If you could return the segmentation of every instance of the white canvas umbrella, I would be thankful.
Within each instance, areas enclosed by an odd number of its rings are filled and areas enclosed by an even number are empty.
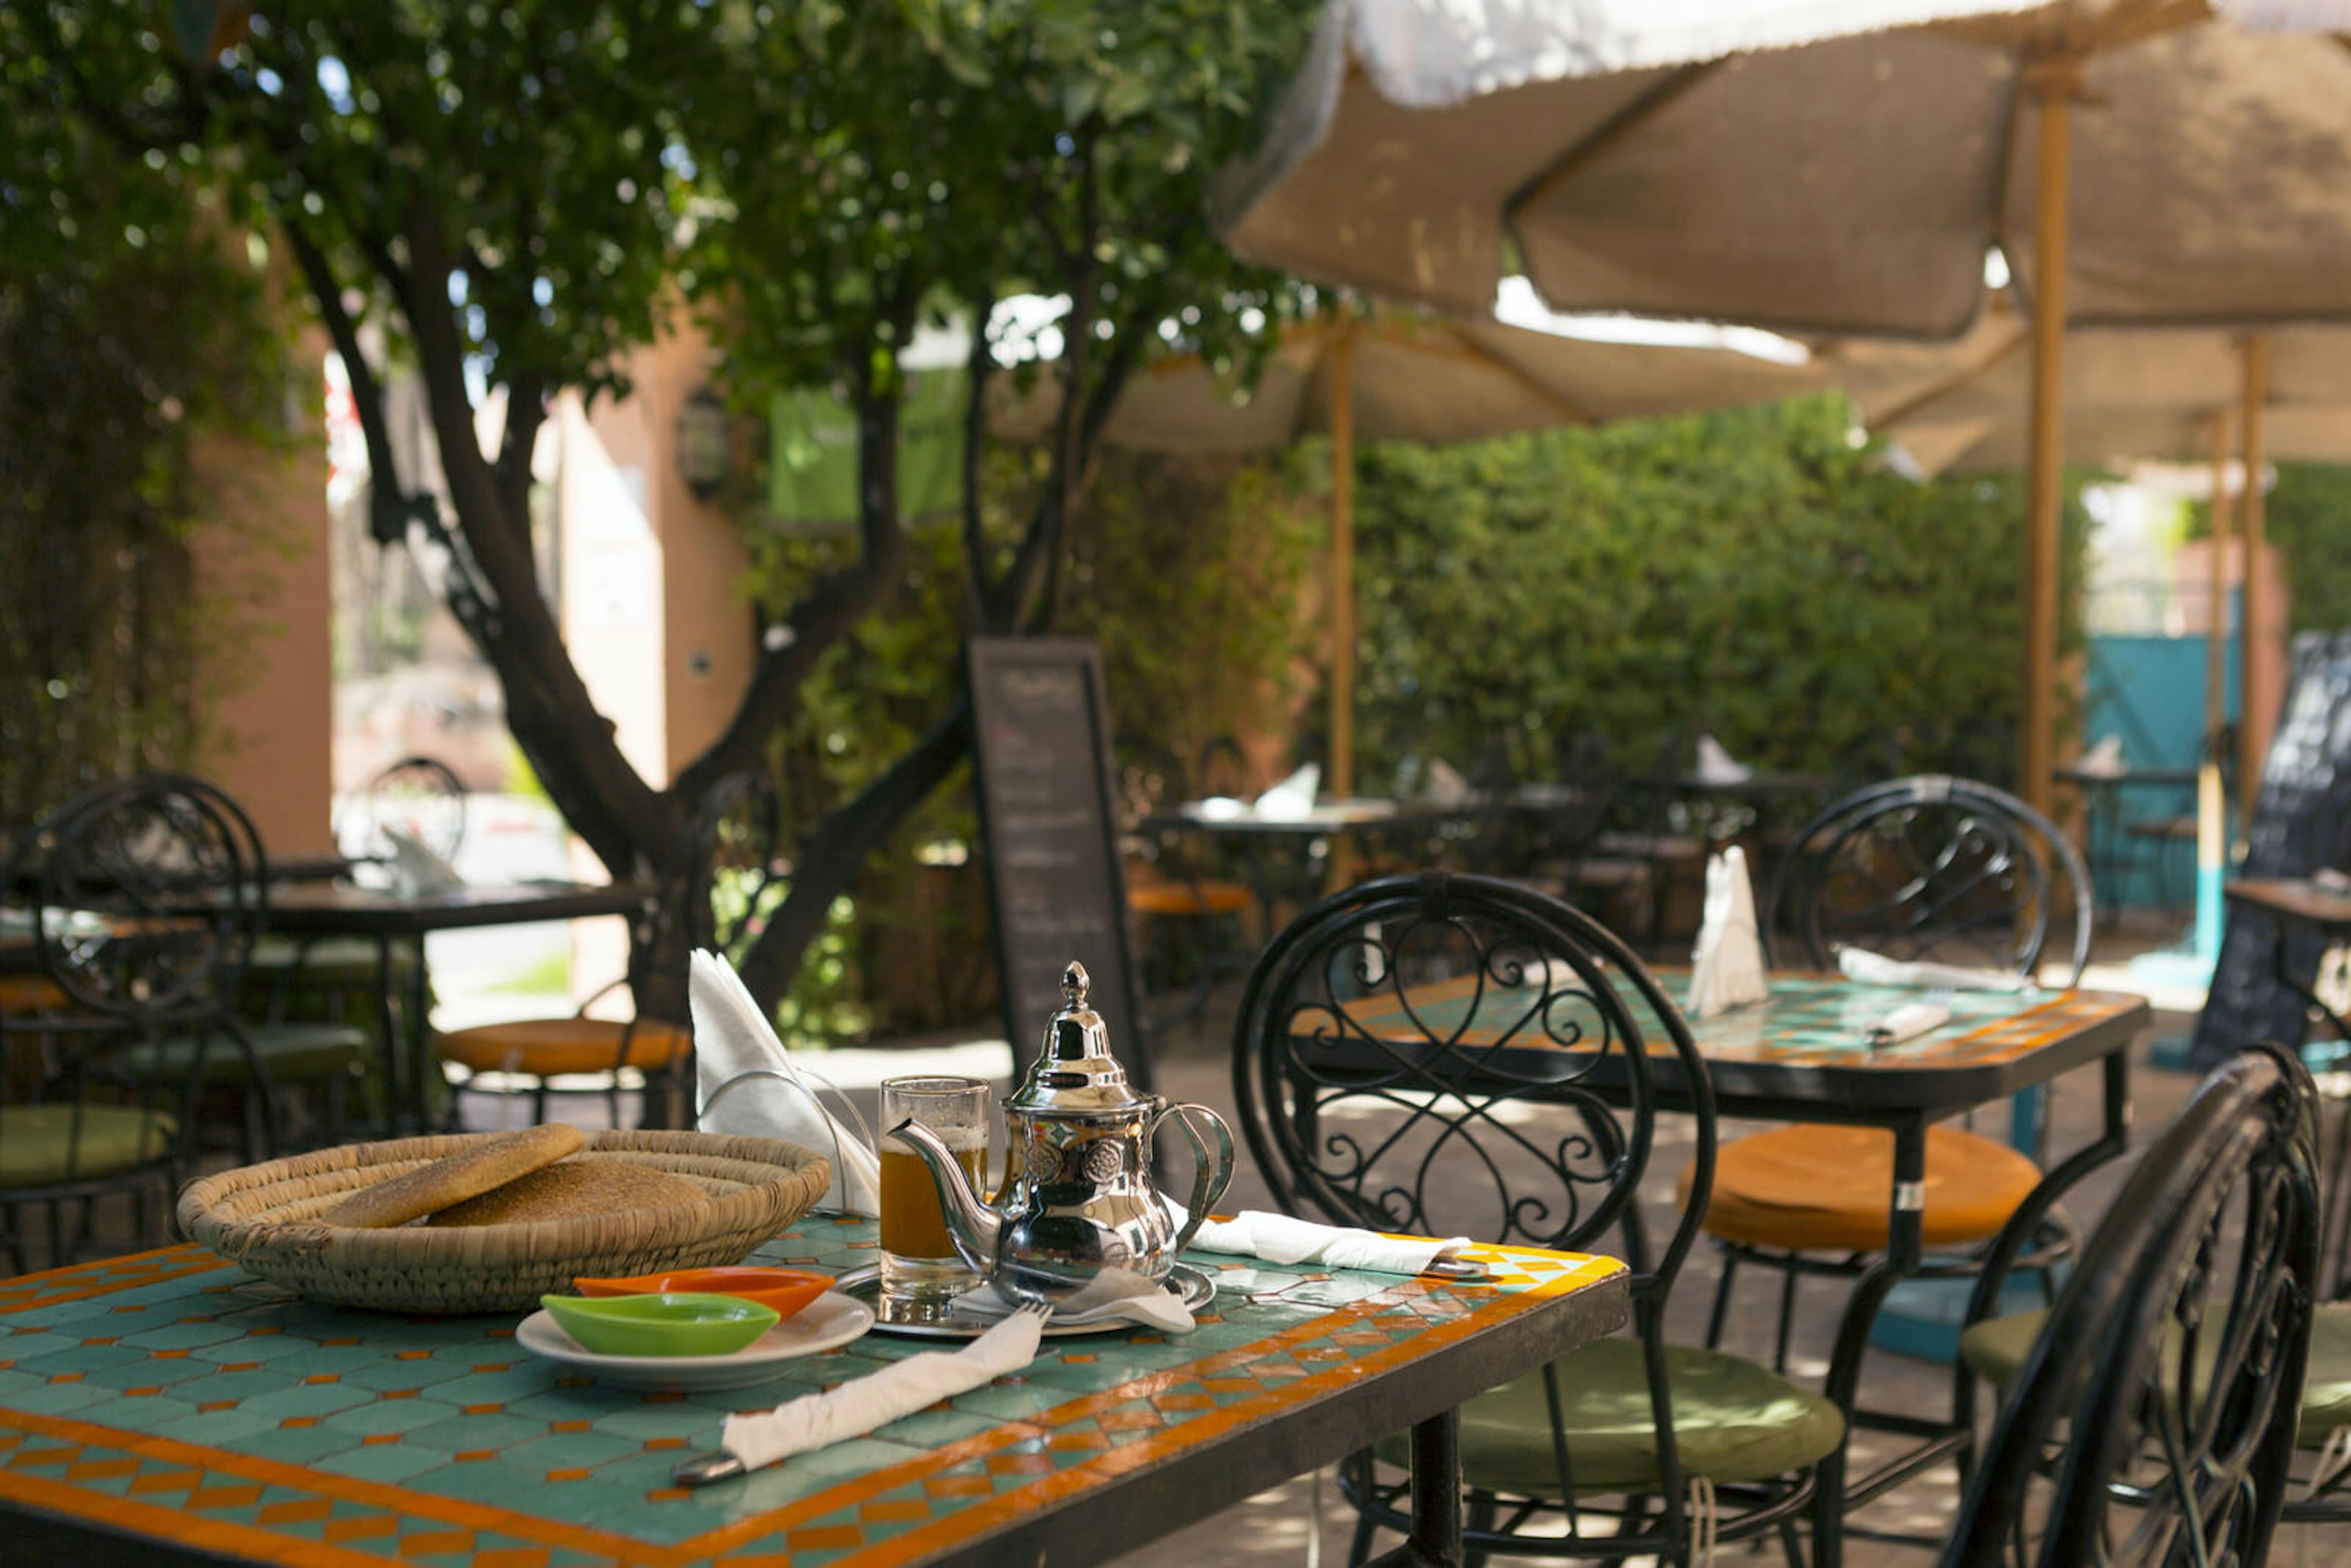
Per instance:
[[[1329,788],[1341,796],[1352,792],[1355,638],[1352,568],[1353,450],[1357,441],[1405,440],[1446,443],[1544,429],[1744,405],[1829,390],[1828,378],[1808,364],[1780,363],[1727,348],[1598,340],[1484,319],[1453,320],[1388,312],[1368,318],[1350,312],[1288,328],[1253,388],[1229,386],[1196,356],[1170,356],[1136,371],[1109,419],[1102,439],[1136,450],[1178,453],[1234,453],[1279,449],[1310,434],[1331,436],[1332,652]],[[990,408],[989,428],[1003,439],[1040,440],[1054,423],[1051,382],[1040,380],[1037,391]]]
[[[1510,253],[1552,308],[1708,317],[1813,333],[1950,338],[1966,330],[1979,307],[1986,250],[2001,246],[2034,321],[2027,622],[2022,792],[2045,804],[2053,735],[2062,335],[2066,324],[2199,325],[2351,321],[2351,53],[2324,29],[2351,30],[2351,0],[2080,0],[2034,6],[1993,0],[1337,0],[1261,152],[1220,185],[1218,223],[1242,255],[1371,291],[1458,308],[1489,297]]]

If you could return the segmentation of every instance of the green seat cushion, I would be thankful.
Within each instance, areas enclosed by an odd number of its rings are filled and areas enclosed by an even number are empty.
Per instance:
[[[327,1021],[249,1026],[245,1032],[275,1082],[311,1081],[350,1073],[364,1063],[371,1051],[369,1036],[360,1029]],[[129,1045],[115,1054],[117,1076],[137,1081],[160,1071],[163,1082],[179,1082],[195,1062],[199,1043],[193,1037]],[[221,1032],[204,1040],[202,1076],[206,1083],[241,1085],[253,1081],[249,1064],[233,1039]]]
[[[16,1189],[49,1186],[107,1176],[162,1159],[176,1132],[176,1123],[166,1114],[118,1106],[89,1105],[80,1106],[78,1130],[74,1105],[48,1103],[0,1108],[0,1188]]]
[[[2333,1431],[2351,1426],[2351,1302],[2319,1306],[2315,1314],[2297,1437],[2299,1447],[2322,1448]],[[1969,1328],[1962,1335],[1959,1350],[1970,1367],[1987,1381],[2004,1389],[2016,1379],[2039,1336],[2046,1312],[2038,1311],[1990,1320]],[[2216,1335],[2200,1335],[2201,1348],[2208,1354],[2217,1354]]]
[[[1686,1477],[1704,1477],[1719,1484],[1764,1480],[1809,1467],[1835,1450],[1844,1437],[1844,1418],[1834,1404],[1743,1358],[1694,1347],[1668,1345],[1664,1353],[1678,1458]],[[1572,1474],[1579,1494],[1654,1490],[1660,1485],[1657,1439],[1641,1345],[1634,1340],[1613,1337],[1589,1344],[1555,1363]],[[1544,1381],[1539,1373],[1517,1380],[1462,1406],[1461,1440],[1464,1479],[1472,1488],[1523,1497],[1556,1498],[1559,1487]],[[1408,1458],[1407,1440],[1400,1434],[1379,1445],[1380,1458],[1401,1464]]]

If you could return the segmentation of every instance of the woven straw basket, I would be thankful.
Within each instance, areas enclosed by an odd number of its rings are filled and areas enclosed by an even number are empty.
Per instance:
[[[496,1134],[427,1136],[331,1148],[225,1172],[191,1184],[181,1196],[177,1217],[185,1234],[256,1275],[322,1302],[405,1312],[444,1314],[518,1311],[536,1306],[541,1293],[569,1291],[574,1275],[611,1277],[736,1263],[817,1204],[831,1182],[829,1162],[810,1149],[776,1140],[681,1132],[598,1133],[574,1159],[627,1161],[684,1177],[709,1192],[711,1202],[603,1212],[543,1221],[439,1228],[419,1226],[360,1228],[320,1225],[316,1218],[352,1193],[469,1147]]]

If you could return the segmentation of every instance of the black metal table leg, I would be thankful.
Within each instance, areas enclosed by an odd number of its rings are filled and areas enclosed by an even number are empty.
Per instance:
[[[401,1133],[399,1111],[403,1069],[401,1060],[401,1030],[393,997],[392,938],[387,934],[376,936],[377,960],[376,997],[383,1069],[379,1085],[380,1103],[370,1108],[371,1118],[391,1136]]]
[[[1457,1407],[1412,1427],[1410,1436],[1412,1482],[1412,1530],[1405,1543],[1374,1560],[1368,1568],[1460,1568],[1464,1561],[1459,1452],[1459,1413]]]
[[[428,1092],[428,1069],[434,1065],[429,1014],[430,988],[425,953],[426,936],[421,932],[414,937],[415,948],[411,977],[410,1020],[410,1085],[419,1134],[433,1132],[431,1098]]]

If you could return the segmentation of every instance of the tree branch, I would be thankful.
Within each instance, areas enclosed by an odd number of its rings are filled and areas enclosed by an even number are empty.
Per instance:
[[[971,623],[979,628],[993,628],[1000,623],[984,528],[981,490],[982,461],[987,435],[986,395],[988,377],[994,367],[992,348],[987,340],[987,326],[997,302],[992,291],[975,303],[971,349],[967,362],[967,402],[964,422],[964,444],[961,456],[963,541],[967,565],[967,585]]]
[[[380,543],[405,537],[406,521],[416,512],[416,500],[401,485],[384,413],[382,389],[359,340],[356,324],[342,302],[340,287],[330,262],[305,227],[289,215],[281,213],[278,224],[344,369],[366,447],[370,467],[371,532]]]
[[[847,890],[864,863],[898,823],[946,779],[967,754],[971,735],[969,699],[964,695],[892,767],[845,804],[825,816],[807,835],[792,871],[789,893],[745,956],[739,968],[743,980],[769,1012],[798,973],[808,946],[821,933],[834,900]]]

